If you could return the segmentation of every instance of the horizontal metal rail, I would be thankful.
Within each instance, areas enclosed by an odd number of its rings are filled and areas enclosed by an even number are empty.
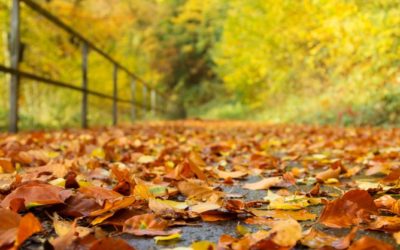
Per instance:
[[[2,72],[16,75],[17,73],[21,77],[37,81],[45,84],[59,87],[77,91],[82,92],[86,92],[91,95],[106,99],[113,100],[114,98],[113,96],[105,94],[100,92],[82,88],[82,87],[75,86],[71,84],[35,75],[31,73],[23,71],[10,68],[0,64],[0,72]],[[143,105],[143,104],[133,100],[122,99],[120,98],[116,98],[116,101],[121,103],[132,104],[140,108],[146,109],[150,109],[152,107],[148,106]],[[158,108],[155,108],[156,111],[162,113],[163,111]]]

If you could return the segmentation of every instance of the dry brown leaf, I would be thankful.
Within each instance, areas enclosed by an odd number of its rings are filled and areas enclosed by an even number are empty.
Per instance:
[[[5,208],[9,208],[12,201],[16,199],[23,199],[25,206],[36,205],[44,205],[59,204],[64,202],[67,198],[71,196],[72,192],[70,190],[66,190],[60,187],[55,186],[48,184],[34,182],[32,183],[28,183],[18,187],[14,191],[7,195],[1,203],[1,206]]]
[[[19,224],[21,219],[20,215],[14,212],[7,209],[1,208],[0,209],[0,222],[1,220],[0,227],[0,248],[2,248],[6,246],[10,246],[15,240],[18,229]]]
[[[213,170],[217,175],[219,178],[223,179],[227,179],[231,178],[234,179],[238,179],[242,178],[247,175],[247,173],[243,171],[224,171],[216,169],[213,169]]]
[[[123,196],[122,195],[112,190],[100,187],[94,186],[87,186],[83,187],[80,187],[78,191],[83,194],[84,194],[88,197],[90,197],[95,198],[96,202],[102,206],[106,199],[107,200],[111,201],[119,198]]]
[[[205,202],[206,203],[197,203],[197,204],[190,207],[190,211],[192,211],[198,213],[203,213],[207,211],[216,210],[220,208],[221,208],[221,206],[217,204],[213,203],[209,203]]]
[[[348,249],[349,250],[367,250],[371,249],[376,250],[394,250],[395,248],[389,244],[388,244],[384,242],[368,236],[364,236],[358,240],[351,245]]]
[[[379,230],[389,232],[393,232],[400,231],[400,217],[394,216],[377,216],[375,219],[375,220],[370,223],[369,222],[368,228],[372,230]]]
[[[292,219],[285,219],[287,220],[283,220],[275,222],[269,232],[271,234],[271,238],[273,242],[280,246],[288,247],[292,247],[296,245],[297,241],[301,239],[302,237],[302,228],[301,226],[296,220]]]
[[[339,176],[341,169],[339,168],[334,168],[336,169],[330,168],[326,170],[317,174],[316,175],[316,179],[323,181],[325,181],[331,178],[337,178]]]
[[[301,240],[302,245],[309,246],[307,247],[314,248],[333,247],[336,249],[347,249],[355,236],[357,231],[357,228],[353,228],[351,232],[345,236],[343,237],[339,237],[327,234],[314,228],[312,228],[303,233],[305,234],[304,235]]]
[[[398,245],[400,245],[400,231],[393,233],[393,237]]]
[[[270,178],[265,178],[257,182],[253,183],[247,183],[243,185],[243,188],[253,190],[259,190],[268,189],[271,187],[275,186],[283,180],[282,177],[268,177]]]
[[[92,244],[89,250],[135,250],[135,248],[131,246],[126,242],[124,240],[115,238],[111,238],[107,237],[108,238],[103,238],[96,241]]]
[[[345,227],[349,227],[353,225],[357,225],[363,222],[368,221],[370,216],[378,214],[378,210],[374,203],[372,198],[367,191],[363,190],[352,190],[347,192],[341,197],[333,201],[327,203],[324,208],[319,218],[319,222],[329,227],[340,228]]]
[[[314,220],[317,216],[318,215],[309,212],[303,209],[304,210],[294,210],[296,211],[288,210],[268,210],[250,209],[249,211],[253,214],[260,217],[268,217],[278,219],[287,219],[291,218],[295,220],[301,221]]]
[[[150,235],[148,236],[166,235],[170,235],[179,232],[179,230],[165,231],[169,224],[168,222],[158,217],[154,214],[145,214],[141,215],[134,216],[126,221],[123,228],[123,232],[132,234],[137,236]]]
[[[12,173],[16,170],[15,169],[13,165],[12,160],[9,158],[0,158],[0,173]]]
[[[193,181],[182,181],[178,183],[178,188],[181,193],[190,199],[206,202],[217,203],[222,198],[223,194],[222,192],[213,190],[213,189],[207,186],[203,183],[197,183]]]
[[[27,214],[21,218],[17,233],[17,234],[14,246],[17,247],[22,244],[25,240],[35,233],[40,232],[42,229],[40,221],[31,213]]]

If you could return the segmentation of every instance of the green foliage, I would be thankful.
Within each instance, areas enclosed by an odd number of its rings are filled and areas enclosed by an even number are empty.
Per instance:
[[[347,118],[345,123],[378,124],[398,121],[390,118],[390,112],[397,108],[391,94],[384,94],[400,85],[399,55],[400,49],[400,7],[395,0],[369,1],[344,0],[306,1],[272,1],[265,0],[245,1],[233,0],[224,25],[224,36],[214,53],[217,69],[227,88],[233,93],[247,106],[257,113],[258,118],[281,122],[336,122],[334,117],[346,116],[347,110],[356,109],[355,113],[362,118]],[[377,110],[374,106],[381,106],[385,108]]]
[[[254,119],[275,122],[316,123],[350,125],[377,125],[400,124],[399,104],[400,66],[400,6],[397,0],[254,0],[250,1],[236,0],[111,0],[53,1],[37,0],[41,5],[80,31],[134,71],[169,96],[177,104],[159,103],[171,111],[169,118],[195,117],[233,119]],[[23,8],[22,39],[27,45],[22,69],[32,71],[79,86],[81,81],[80,62],[80,44],[60,30],[42,19],[27,8]],[[79,125],[79,96],[63,90],[51,91],[37,83],[25,82],[29,86],[21,100],[22,120],[26,127],[50,125],[54,127]],[[89,61],[89,88],[106,93],[112,93],[112,66],[92,50]],[[90,98],[91,124],[108,125],[110,120],[111,103]],[[2,32],[0,61],[5,64],[8,60],[5,35],[9,25],[9,3],[0,3],[0,17]],[[119,72],[120,83],[118,92],[121,97],[127,99],[131,97],[130,78]],[[2,101],[7,99],[8,80],[4,77],[0,86]],[[120,115],[123,121],[128,122],[130,108],[122,105]],[[143,91],[139,86],[134,97],[139,103],[143,103]],[[7,117],[7,102],[1,102],[0,117]],[[152,114],[138,111],[143,119],[154,118]],[[37,98],[29,97],[34,92]]]

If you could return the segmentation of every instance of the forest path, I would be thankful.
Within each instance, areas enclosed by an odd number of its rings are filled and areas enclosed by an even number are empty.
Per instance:
[[[187,121],[140,123],[123,127],[24,133],[12,135],[0,134],[0,164],[2,171],[0,175],[0,218],[9,218],[11,213],[15,221],[4,226],[9,230],[24,230],[26,237],[21,240],[10,234],[0,234],[0,247],[15,243],[24,250],[51,244],[56,247],[68,245],[101,249],[102,244],[119,245],[119,249],[130,249],[123,241],[108,243],[113,237],[121,238],[137,249],[157,249],[190,246],[194,249],[210,249],[207,242],[199,248],[192,242],[207,241],[227,247],[262,249],[272,245],[286,248],[307,249],[311,247],[334,246],[344,248],[352,244],[356,247],[378,244],[372,238],[382,240],[390,245],[380,242],[382,249],[393,249],[397,242],[391,233],[400,231],[398,188],[400,152],[400,129],[350,128],[292,125],[272,125],[254,122],[210,121]],[[155,235],[172,235],[172,240],[159,239],[156,244]],[[24,228],[18,223],[22,219],[35,226]],[[315,234],[307,237],[304,232],[311,228]],[[34,213],[33,217],[26,216],[28,212]],[[350,228],[358,227],[350,234]],[[275,233],[268,233],[271,227]]]

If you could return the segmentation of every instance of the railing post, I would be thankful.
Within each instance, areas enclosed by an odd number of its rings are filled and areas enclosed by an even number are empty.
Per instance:
[[[151,102],[151,107],[152,115],[155,115],[156,101],[156,94],[154,89],[152,89],[151,92],[150,100]]]
[[[19,0],[13,0],[12,3],[11,22],[10,45],[10,65],[12,69],[16,70],[16,74],[11,74],[10,83],[10,95],[9,125],[9,132],[14,133],[18,132],[18,125],[19,115],[18,113],[19,109],[18,105],[19,93],[19,89],[20,77],[17,71],[19,70],[20,52],[20,5]]]
[[[142,100],[144,112],[146,111],[147,105],[146,97],[147,95],[147,89],[146,85],[143,85],[142,92]]]
[[[118,113],[117,107],[118,91],[117,79],[118,71],[118,66],[115,62],[114,64],[113,81],[113,124],[114,126],[117,125]]]
[[[136,89],[136,83],[134,79],[132,79],[131,82],[131,103],[132,101],[131,106],[131,119],[132,121],[136,120],[136,109],[135,105]]]
[[[88,126],[87,118],[88,104],[87,106],[88,99],[88,95],[87,91],[88,87],[88,79],[87,75],[88,67],[88,44],[85,42],[83,42],[82,47],[82,90],[83,88],[82,97],[81,124],[82,128],[87,128]]]

